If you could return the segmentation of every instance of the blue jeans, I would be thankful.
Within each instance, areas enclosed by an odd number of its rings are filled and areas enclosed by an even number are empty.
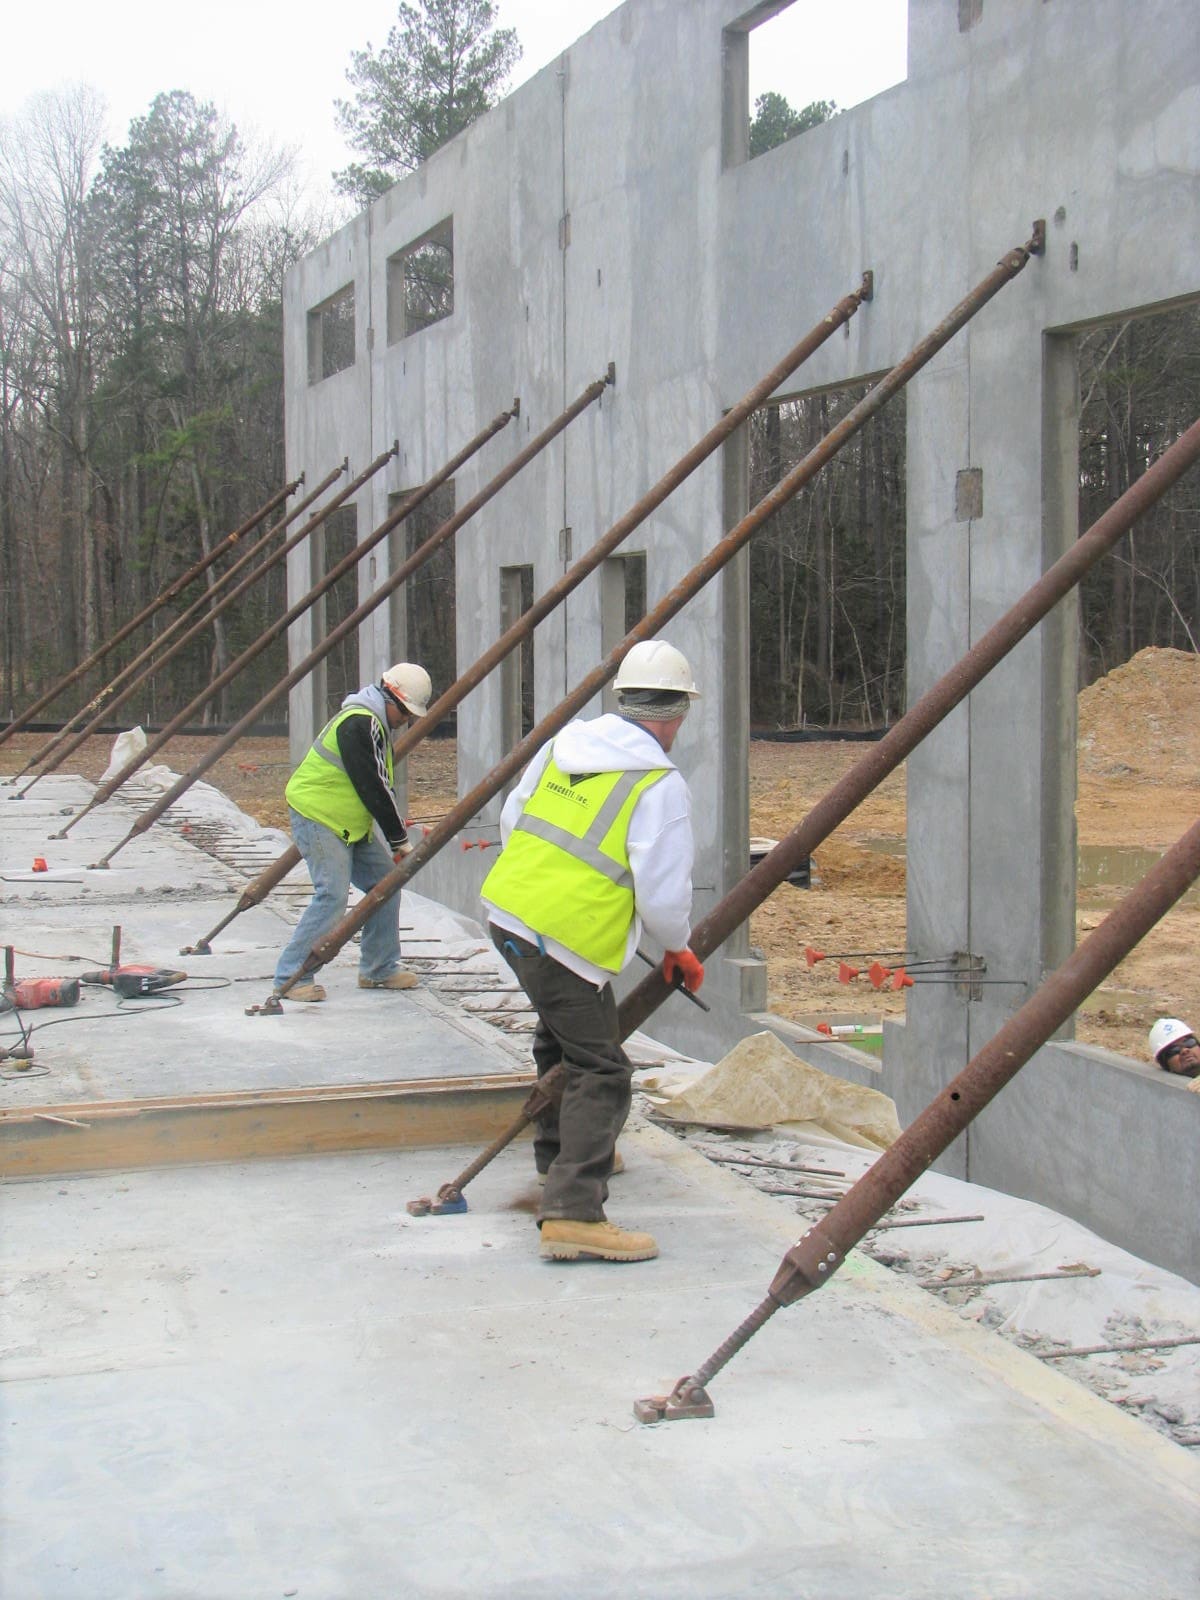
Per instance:
[[[392,857],[372,832],[360,841],[348,845],[330,828],[290,809],[292,836],[304,859],[313,884],[313,895],[278,963],[273,980],[278,987],[299,971],[306,957],[345,915],[351,884],[366,893],[393,868]],[[388,976],[401,965],[398,925],[400,896],[397,892],[370,916],[362,928],[359,974],[374,981]]]

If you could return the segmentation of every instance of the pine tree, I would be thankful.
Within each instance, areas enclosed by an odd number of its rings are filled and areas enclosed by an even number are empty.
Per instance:
[[[337,120],[352,147],[367,158],[334,174],[335,188],[365,205],[423,162],[498,101],[509,73],[522,54],[514,29],[496,29],[497,7],[489,0],[402,0],[385,45],[377,53],[370,44],[354,53],[346,77],[356,92],[353,101],[336,101]]]

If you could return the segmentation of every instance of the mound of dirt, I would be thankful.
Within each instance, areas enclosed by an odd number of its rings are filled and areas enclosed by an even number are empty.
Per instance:
[[[1151,783],[1166,781],[1200,787],[1200,654],[1149,646],[1081,692],[1078,704],[1078,747],[1081,772],[1107,777],[1128,776]]]

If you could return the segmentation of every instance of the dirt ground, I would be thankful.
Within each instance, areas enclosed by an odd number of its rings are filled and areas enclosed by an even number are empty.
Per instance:
[[[1095,927],[1148,862],[1129,858],[1128,851],[1157,852],[1174,842],[1200,812],[1200,657],[1179,651],[1147,649],[1080,694],[1077,832],[1088,869],[1080,877],[1076,924],[1081,935]],[[838,963],[829,957],[811,968],[804,958],[806,945],[825,951],[897,952],[905,946],[904,770],[894,773],[817,852],[812,889],[782,885],[751,919],[751,941],[769,960],[769,1004],[778,1014],[795,1019],[867,1021],[904,1012],[904,994],[872,988],[864,975],[847,985],[838,982]],[[1076,1038],[1141,1058],[1149,1025],[1160,1014],[1200,1019],[1200,889],[1194,889],[1090,1000],[1076,1022]],[[750,827],[753,836],[780,839],[864,752],[854,743],[776,744],[755,740],[750,751]],[[289,769],[286,739],[241,740],[205,777],[262,823],[287,827],[283,791]],[[455,799],[455,747],[452,741],[429,740],[409,757],[409,809],[412,817],[429,819],[442,814]],[[0,776],[12,775],[45,743],[46,735],[18,735],[0,748]],[[110,760],[111,740],[94,738],[72,757],[69,769],[96,780]],[[206,738],[171,740],[157,758],[182,773],[210,747]],[[852,962],[865,973],[872,955]]]

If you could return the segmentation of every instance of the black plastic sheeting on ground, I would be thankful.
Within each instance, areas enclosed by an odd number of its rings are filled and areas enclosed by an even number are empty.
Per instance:
[[[792,743],[811,742],[869,742],[879,740],[889,731],[888,727],[868,729],[809,728],[789,730],[751,730],[750,737],[752,741]]]

